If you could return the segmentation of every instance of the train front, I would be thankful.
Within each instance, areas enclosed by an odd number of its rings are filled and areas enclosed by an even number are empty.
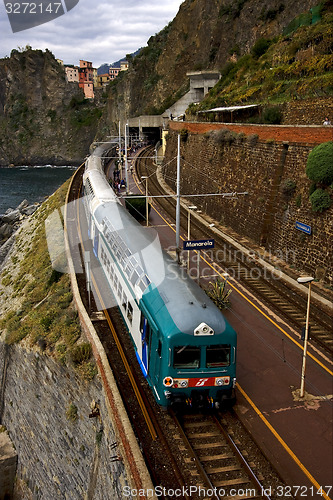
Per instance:
[[[192,279],[182,272],[173,261],[167,266],[168,270],[162,283],[150,294],[149,302],[161,341],[161,355],[155,359],[155,351],[151,352],[153,364],[152,370],[154,390],[158,392],[159,403],[165,406],[176,403],[184,403],[189,406],[202,407],[219,407],[233,404],[235,400],[237,338],[236,332],[227,321],[222,313],[201,288]]]
[[[235,398],[236,368],[236,348],[237,340],[236,333],[228,323],[224,321],[223,326],[223,331],[216,332],[208,323],[203,322],[198,324],[191,335],[180,333],[173,335],[170,339],[168,347],[169,354],[168,366],[163,367],[166,374],[163,378],[163,393],[169,404],[183,403],[192,407],[222,407],[234,404]]]

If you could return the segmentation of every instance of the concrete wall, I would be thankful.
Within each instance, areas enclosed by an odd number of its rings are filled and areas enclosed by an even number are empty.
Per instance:
[[[292,142],[281,140],[267,140],[279,132],[279,138],[297,137],[300,132],[293,127],[274,128],[262,126],[254,128],[261,134],[259,138],[253,132],[253,126],[238,126],[221,125],[217,127],[252,134],[240,136],[235,140],[229,133],[207,132],[219,124],[171,123],[164,163],[171,162],[166,171],[166,181],[175,189],[175,184],[169,181],[170,177],[176,179],[176,161],[171,160],[177,156],[177,137],[179,128],[188,128],[188,136],[186,141],[181,141],[182,170],[181,194],[191,193],[240,192],[248,191],[249,195],[232,200],[219,197],[191,198],[191,202],[202,209],[221,224],[265,247],[267,251],[282,259],[294,268],[325,278],[325,282],[331,282],[333,278],[331,241],[333,237],[332,207],[321,214],[313,213],[309,200],[309,190],[311,183],[304,172],[308,155],[315,145],[315,141],[324,142],[332,131],[323,127],[302,129],[304,133],[312,130],[312,144],[305,142]],[[296,182],[296,193],[290,198],[286,197],[282,190],[283,182],[290,179]],[[295,221],[310,225],[313,230],[310,236],[295,229]]]

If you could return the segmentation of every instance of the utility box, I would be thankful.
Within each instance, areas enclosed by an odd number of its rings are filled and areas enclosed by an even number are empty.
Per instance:
[[[0,500],[9,500],[13,498],[14,483],[16,475],[17,467],[17,461],[18,457],[16,452],[7,432],[1,432],[1,425],[0,428]]]

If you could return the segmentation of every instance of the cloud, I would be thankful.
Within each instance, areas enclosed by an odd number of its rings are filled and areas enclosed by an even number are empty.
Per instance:
[[[94,67],[99,67],[103,62],[112,63],[143,46],[145,46],[149,38],[165,27],[175,16],[183,0],[170,0],[162,3],[158,0],[88,0],[80,0],[78,4],[65,14],[45,24],[18,32],[13,34],[6,12],[4,3],[0,3],[0,31],[2,35],[0,47],[0,57],[9,56],[12,49],[29,45],[34,49],[49,49],[58,58],[63,60],[65,64],[77,64],[81,58],[93,62]]]

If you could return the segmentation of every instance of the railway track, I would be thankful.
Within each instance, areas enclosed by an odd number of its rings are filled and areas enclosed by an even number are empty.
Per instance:
[[[226,272],[231,276],[233,276],[271,309],[300,333],[305,325],[307,303],[305,298],[294,292],[280,279],[276,279],[271,273],[265,273],[263,268],[259,273],[260,265],[255,258],[244,258],[244,254],[226,240],[218,229],[213,231],[203,219],[198,217],[191,217],[191,239],[215,238],[215,249],[210,251],[209,257],[219,262],[213,266],[220,273]],[[310,338],[331,355],[333,354],[333,340],[332,317],[312,303],[311,307],[310,330]],[[136,163],[136,173],[139,180],[144,176],[149,177],[149,196],[159,196],[168,194],[160,183],[156,174],[157,168],[152,159],[152,148],[148,148],[138,155]],[[158,203],[170,218],[174,218],[176,201],[173,197],[159,197]],[[188,217],[188,211],[181,206],[180,227],[186,232]]]
[[[227,418],[230,426],[232,412],[226,413],[218,419],[213,413],[184,415],[180,418],[173,412],[165,412],[160,410],[153,398],[146,381],[137,367],[135,353],[119,311],[115,308],[103,312],[102,319],[93,319],[97,311],[94,299],[88,308],[85,277],[82,273],[77,275],[81,296],[87,310],[89,309],[95,327],[107,355],[134,429],[155,486],[164,486],[159,498],[170,500],[175,497],[169,492],[182,491],[181,498],[194,500],[227,498],[232,494],[231,498],[257,498],[270,498],[262,494],[262,487],[259,481],[263,477],[266,489],[274,480],[276,485],[281,484],[280,480],[264,458],[245,430],[240,431],[246,435],[247,444],[240,444],[230,436],[231,432],[221,420]],[[262,476],[253,473],[253,465],[246,460],[245,453],[240,452],[241,446],[249,448],[253,447],[255,459],[260,465],[260,470],[269,471],[266,479],[266,472]],[[73,178],[70,201],[80,198],[81,183],[80,171]]]
[[[222,417],[213,413],[204,416],[200,413],[183,415],[179,418],[171,409],[169,412],[179,432],[176,436],[180,453],[185,452],[189,455],[185,459],[194,483],[193,492],[202,497],[217,500],[223,499],[228,500],[234,499],[261,498],[269,500],[269,496],[265,493],[265,489],[260,481],[260,477],[254,472],[255,464],[249,463],[246,457],[246,452],[241,452],[240,443],[236,443],[228,430]]]

